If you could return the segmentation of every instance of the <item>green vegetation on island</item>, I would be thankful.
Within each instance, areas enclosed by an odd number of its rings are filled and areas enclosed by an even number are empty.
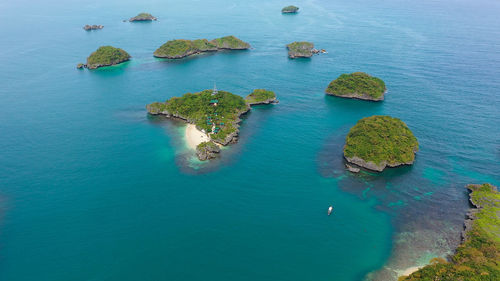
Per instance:
[[[247,43],[231,35],[232,36],[227,36],[215,39],[210,42],[215,45],[219,49],[240,50],[249,49],[251,45]]]
[[[436,258],[432,260],[430,264],[414,272],[408,276],[403,276],[398,279],[401,281],[489,281],[500,280],[500,193],[497,188],[489,184],[481,185],[468,185],[467,187],[471,192],[469,195],[471,203],[476,207],[469,212],[469,220],[465,222],[466,228],[463,237],[463,242],[457,249],[449,262],[441,258]]]
[[[226,145],[231,142],[238,132],[239,116],[249,110],[249,106],[242,97],[225,91],[217,91],[215,95],[212,90],[205,90],[198,93],[187,93],[181,97],[174,97],[168,100],[164,103],[153,103],[147,106],[149,114],[163,114],[169,117],[176,117],[185,120],[190,123],[195,124],[197,128],[208,133],[211,139],[221,144]]]
[[[136,16],[129,19],[130,22],[139,21],[150,21],[157,20],[157,18],[148,13],[143,13],[145,12],[141,13],[140,13]]]
[[[284,7],[281,11],[283,13],[297,13],[299,9],[299,7],[298,7],[292,5]]]
[[[369,76],[371,75],[361,72],[356,72],[349,74],[343,74],[329,84],[326,90],[327,94],[341,97],[362,99],[365,100],[379,101],[384,99],[384,95],[386,91],[385,83],[380,78]]]
[[[233,50],[242,50],[250,48],[249,44],[233,36],[227,36],[225,37],[219,38],[209,41],[207,39],[187,40],[181,39],[171,40],[162,45],[154,52],[154,56],[160,58],[177,59],[200,53],[206,52],[217,51],[226,49]]]
[[[271,103],[275,103],[277,102],[276,95],[273,91],[271,91],[263,89],[256,89],[244,99],[250,105],[267,104]]]
[[[288,50],[288,56],[291,58],[305,57],[308,58],[312,56],[313,54],[314,44],[310,42],[295,42],[291,43],[286,46]]]
[[[86,67],[90,69],[94,69],[105,66],[109,66],[118,64],[129,60],[130,56],[127,52],[121,49],[110,46],[101,46],[87,58],[87,62]]]
[[[196,149],[196,153],[199,159],[202,161],[215,158],[217,154],[221,151],[218,145],[211,141],[207,141],[209,142],[203,142],[197,145]]]
[[[349,162],[368,169],[376,171],[383,171],[387,166],[394,167],[405,164],[412,164],[415,159],[415,154],[418,150],[418,141],[411,131],[404,122],[399,119],[388,116],[371,116],[358,121],[356,125],[351,128],[346,138],[346,143],[343,150],[345,159]]]
[[[250,110],[251,105],[258,104],[271,103],[277,101],[274,92],[261,89],[256,90],[245,99],[240,96],[224,91],[215,90],[206,90],[196,93],[187,93],[180,97],[175,97],[171,98],[165,102],[155,102],[147,105],[146,108],[149,114],[154,115],[164,115],[170,118],[178,118],[195,125],[197,129],[207,134],[210,140],[208,143],[200,144],[197,148],[197,155],[200,160],[204,160],[212,158],[219,152],[219,146],[215,147],[211,143],[215,144],[226,145],[237,141],[239,130],[240,116]]]

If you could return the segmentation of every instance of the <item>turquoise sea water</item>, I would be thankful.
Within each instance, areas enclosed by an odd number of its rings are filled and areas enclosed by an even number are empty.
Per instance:
[[[366,1],[199,1],[19,1],[0,1],[0,280],[361,280],[367,277],[390,281],[399,270],[424,263],[436,255],[445,256],[458,243],[467,206],[466,184],[485,182],[500,184],[500,20],[500,2],[492,0],[468,1]],[[243,119],[240,142],[225,150],[220,160],[200,165],[183,143],[183,124],[146,116],[145,104],[213,87],[214,80],[220,89],[246,96],[254,87],[275,90],[281,102],[277,105],[257,107]],[[341,152],[345,134],[360,118],[376,114],[389,114],[405,121],[420,141],[420,149],[414,166],[388,170],[381,174],[362,173],[356,176],[345,172]],[[152,52],[168,39],[218,38],[232,34],[252,44],[253,50],[218,53],[172,62],[152,58]],[[389,91],[383,104],[326,97],[323,92],[329,82],[343,72],[365,71],[385,80]],[[125,48],[134,58],[122,65],[94,71],[74,69],[101,44]],[[288,60],[284,44],[304,39],[329,52],[308,60]],[[121,22],[143,10],[160,18],[152,23]],[[281,7],[294,3],[302,9],[298,15],[280,15]],[[105,29],[86,33],[81,27],[86,24],[103,24]],[[327,206],[335,205],[334,215],[326,216]]]

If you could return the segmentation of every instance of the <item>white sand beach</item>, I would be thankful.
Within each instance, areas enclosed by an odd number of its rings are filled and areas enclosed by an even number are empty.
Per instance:
[[[187,146],[193,149],[196,149],[196,146],[201,143],[210,140],[208,136],[204,133],[197,129],[195,125],[193,124],[187,124],[185,133],[185,137]]]
[[[420,269],[422,267],[414,266],[416,267],[412,267],[408,268],[402,272],[399,276],[407,276]]]

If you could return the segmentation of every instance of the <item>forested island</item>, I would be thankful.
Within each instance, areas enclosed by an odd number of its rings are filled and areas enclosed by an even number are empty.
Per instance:
[[[351,98],[374,101],[380,101],[384,99],[384,95],[386,91],[386,87],[384,81],[376,77],[370,76],[369,74],[362,72],[357,72],[349,74],[343,74],[329,84],[326,90],[326,94],[346,98]]]
[[[141,13],[140,13],[136,16],[129,19],[130,22],[139,21],[156,21],[157,19],[157,18],[148,13],[143,13],[145,12]]]
[[[250,106],[263,104],[278,103],[278,101],[274,92],[264,89],[255,89],[254,91],[245,98],[245,100]]]
[[[302,42],[295,42],[291,43],[286,46],[288,50],[288,56],[291,58],[295,58],[304,57],[308,58],[312,56],[313,54],[314,44],[310,42],[306,42],[304,41]]]
[[[378,115],[364,118],[358,121],[356,125],[351,128],[346,138],[346,142],[343,150],[345,159],[350,163],[371,170],[381,172],[387,167],[396,167],[402,165],[409,165],[413,163],[415,159],[415,154],[418,150],[418,141],[411,131],[404,122],[399,119],[388,116],[382,116]]]
[[[87,64],[78,64],[76,68],[81,68],[86,67],[89,69],[95,69],[101,67],[115,65],[129,60],[131,56],[127,52],[122,49],[109,46],[101,46],[87,58]]]
[[[178,59],[205,52],[213,52],[223,50],[244,50],[250,48],[251,45],[233,36],[226,36],[208,41],[207,39],[187,40],[181,39],[171,40],[162,45],[154,52],[154,56],[159,58]]]
[[[249,111],[251,105],[262,104],[267,104],[276,102],[276,97],[274,92],[261,89],[255,91],[244,99],[240,96],[224,91],[215,90],[206,90],[196,93],[187,93],[180,97],[174,97],[164,102],[155,102],[146,106],[148,113],[152,115],[164,115],[170,118],[178,118],[196,126],[196,129],[208,137],[208,141],[204,141],[196,145],[196,151],[197,155],[200,160],[205,160],[213,158],[220,152],[217,145],[226,145],[237,142],[238,138],[240,118],[239,117]]]
[[[463,232],[461,245],[457,248],[455,253],[448,262],[440,257],[433,259],[430,264],[414,272],[408,276],[399,277],[399,281],[425,281],[429,280],[436,281],[487,281],[500,280],[500,193],[496,187],[489,184],[484,184],[480,185],[468,185],[467,187],[470,192],[469,197],[470,202],[475,208],[471,209],[465,222],[465,231]]]
[[[291,5],[289,6],[285,6],[287,7],[282,8],[281,12],[287,14],[293,13],[297,13],[299,9],[300,8],[295,6]]]

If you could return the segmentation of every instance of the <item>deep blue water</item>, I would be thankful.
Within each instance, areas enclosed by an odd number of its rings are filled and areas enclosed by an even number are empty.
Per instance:
[[[280,10],[288,1],[94,1],[19,1],[0,1],[0,280],[362,280],[372,271],[371,277],[389,281],[399,270],[427,262],[431,257],[448,255],[458,241],[467,204],[465,184],[487,182],[500,185],[500,20],[500,2],[492,0],[398,1],[294,1],[301,9],[298,15],[281,15]],[[256,88],[275,90],[281,102],[277,105],[256,107],[242,122],[240,142],[224,151],[221,159],[200,165],[184,144],[182,123],[146,116],[145,104],[213,87],[214,80],[220,89],[244,96]],[[388,170],[381,174],[350,175],[343,169],[342,150],[345,135],[359,118],[382,113],[403,119],[421,142],[414,166]],[[172,62],[152,58],[153,51],[169,39],[214,38],[232,34],[253,45],[250,51],[218,53]],[[326,97],[323,89],[341,73],[363,71],[384,79],[389,91],[384,102],[375,103]],[[123,48],[134,57],[123,65],[92,71],[74,68],[101,44]],[[309,40],[329,53],[304,60],[288,60],[284,46],[293,41]],[[143,10],[160,18],[152,23],[121,22]],[[84,24],[103,24],[102,31],[84,32]],[[328,218],[326,208],[333,203],[336,212]]]

